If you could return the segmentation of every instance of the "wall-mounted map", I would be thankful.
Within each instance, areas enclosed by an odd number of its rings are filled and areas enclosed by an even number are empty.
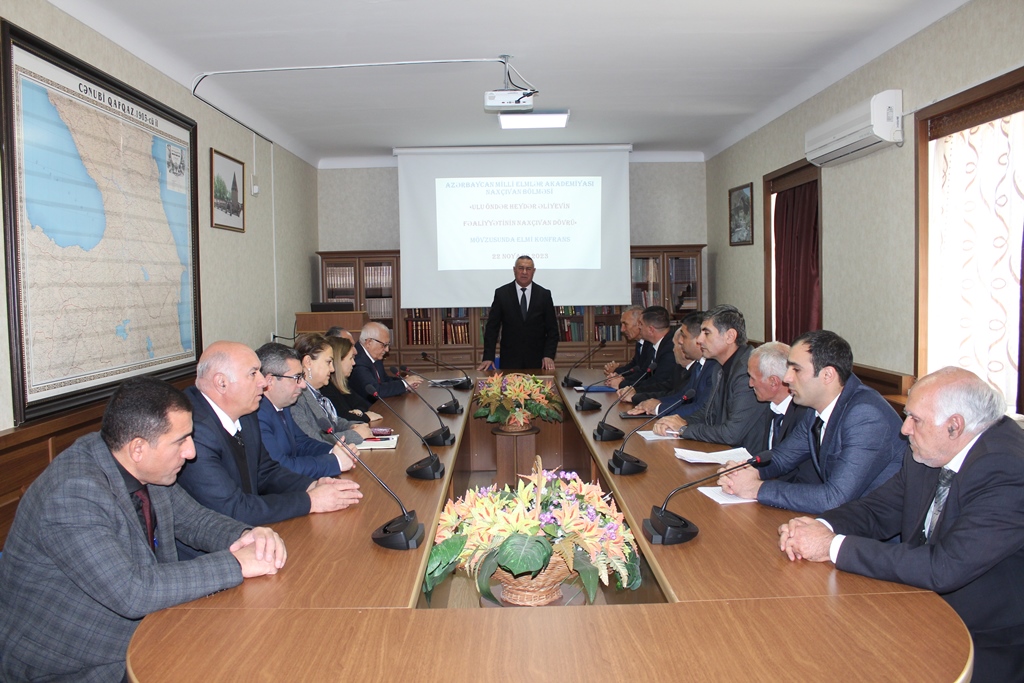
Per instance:
[[[17,40],[5,46],[5,56],[11,60],[11,111],[5,125],[15,141],[15,173],[4,173],[6,182],[15,182],[16,225],[8,226],[8,245],[16,246],[15,280],[17,309],[9,313],[18,330],[11,339],[19,361],[12,374],[20,379],[21,419],[35,416],[37,404],[65,408],[69,402],[54,400],[82,392],[90,400],[121,379],[138,374],[163,374],[196,361],[198,342],[198,298],[195,273],[196,251],[194,123],[152,101],[143,101],[101,74],[90,74],[79,64],[67,64]]]

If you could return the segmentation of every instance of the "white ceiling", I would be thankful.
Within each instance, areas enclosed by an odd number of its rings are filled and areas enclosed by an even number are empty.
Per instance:
[[[207,77],[196,93],[263,135],[319,167],[388,165],[395,147],[537,144],[633,143],[635,158],[683,160],[707,159],[961,5],[968,0],[586,0],[520,0],[500,3],[483,0],[220,0],[50,0],[57,6],[191,89],[198,74],[231,69],[512,56],[511,64],[539,90],[534,108],[572,110],[566,130],[501,131],[496,116],[483,111],[483,92],[504,87],[504,69],[500,63],[400,66]]]

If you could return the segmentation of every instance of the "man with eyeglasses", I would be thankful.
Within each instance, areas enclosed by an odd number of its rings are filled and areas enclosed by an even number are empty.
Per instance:
[[[531,256],[523,255],[516,260],[513,270],[515,280],[496,289],[485,330],[483,360],[477,369],[481,371],[493,370],[499,336],[501,345],[500,364],[502,370],[541,368],[546,371],[554,371],[559,332],[551,292],[533,281],[535,266]]]
[[[351,389],[361,395],[372,404],[375,400],[373,393],[367,391],[367,386],[372,386],[374,392],[381,397],[386,398],[399,395],[418,387],[423,379],[412,375],[404,379],[387,373],[382,362],[390,350],[391,334],[387,327],[378,322],[368,322],[362,328],[359,341],[356,345],[356,356],[349,382]]]
[[[271,457],[280,464],[293,471],[313,478],[332,477],[353,468],[354,462],[346,448],[356,448],[336,443],[332,445],[306,435],[296,424],[291,414],[291,409],[306,386],[302,372],[302,366],[295,350],[278,343],[272,342],[263,345],[255,352],[261,364],[261,371],[267,383],[257,412],[263,443]],[[350,444],[356,435],[350,429],[337,435]]]

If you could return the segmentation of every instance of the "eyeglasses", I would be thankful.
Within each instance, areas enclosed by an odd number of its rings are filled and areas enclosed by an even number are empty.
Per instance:
[[[383,342],[379,340],[372,338],[366,338],[366,341],[373,341],[377,343],[386,348],[390,348],[391,344],[390,342]]]
[[[271,377],[272,376],[281,379],[290,379],[294,380],[296,384],[301,384],[304,379],[303,373],[299,373],[294,375],[283,375],[279,374],[269,373]]]

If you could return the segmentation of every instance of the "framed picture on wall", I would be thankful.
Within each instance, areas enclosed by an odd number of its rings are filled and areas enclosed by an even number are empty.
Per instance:
[[[748,184],[729,189],[729,246],[753,245],[752,197],[753,183]]]
[[[211,223],[213,227],[243,232],[245,228],[245,192],[244,163],[211,148]]]
[[[13,406],[15,424],[108,398],[121,381],[143,373],[171,381],[194,374],[198,349],[202,349],[198,279],[198,239],[196,123],[162,103],[9,23],[0,21],[3,155],[0,159],[3,186]]]

